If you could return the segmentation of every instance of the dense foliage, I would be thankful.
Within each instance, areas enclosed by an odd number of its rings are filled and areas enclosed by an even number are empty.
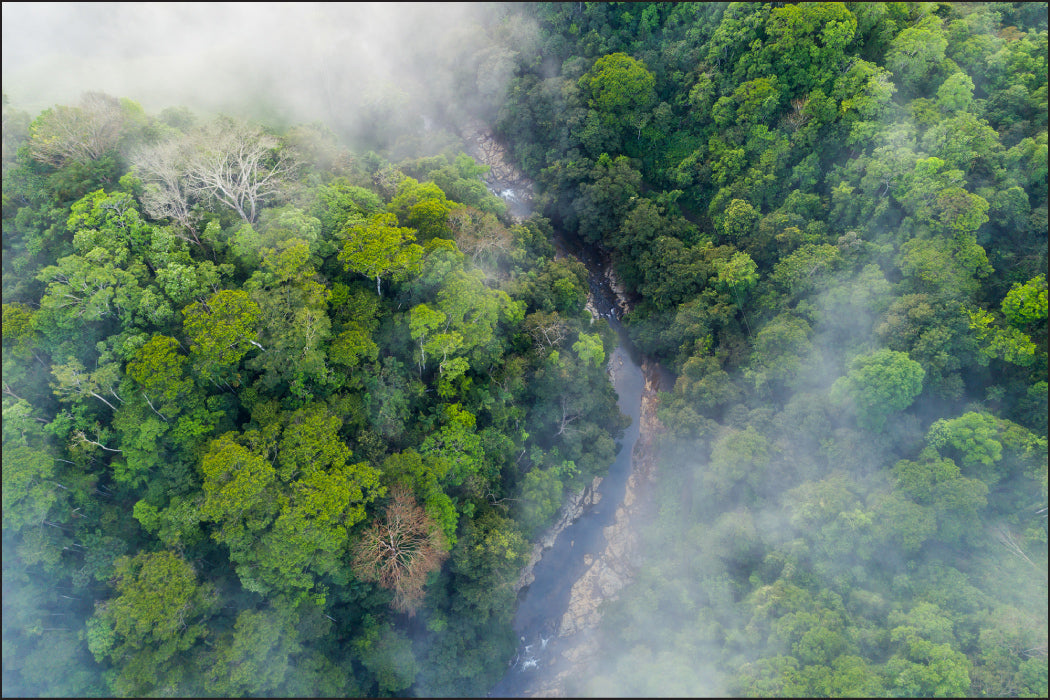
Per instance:
[[[133,101],[96,93],[32,116],[3,104],[3,694],[244,696],[481,695],[493,687],[513,653],[514,588],[531,541],[551,520],[565,495],[610,465],[623,422],[603,368],[614,334],[587,312],[584,266],[554,253],[553,228],[607,252],[634,305],[625,322],[635,343],[678,375],[673,390],[660,396],[661,458],[644,566],[603,617],[601,662],[568,691],[595,695],[1047,696],[1047,8],[1045,3],[531,3],[493,7],[492,22],[464,29],[471,60],[445,62],[443,120],[488,119],[539,190],[540,215],[516,225],[479,179],[487,171],[402,107],[361,119],[353,152],[320,123],[279,129],[172,107],[152,116]]]
[[[653,524],[645,537],[646,562],[636,583],[606,612],[599,672],[569,687],[579,693],[642,695],[1047,695],[1047,9],[1045,3],[563,4],[525,7],[540,27],[532,61],[522,61],[499,112],[497,128],[543,191],[544,210],[556,225],[608,250],[636,304],[627,321],[636,344],[670,364],[679,375],[673,391],[662,396],[660,416],[666,427]]]
[[[78,105],[53,108],[34,119],[5,107],[3,218],[3,409],[4,695],[294,695],[483,694],[498,678],[516,643],[510,627],[517,579],[532,536],[549,522],[566,492],[608,468],[624,421],[602,367],[613,333],[586,311],[586,273],[579,264],[555,257],[545,219],[513,224],[479,178],[487,169],[456,153],[392,165],[373,153],[355,156],[316,126],[276,134],[226,117],[198,124],[184,109],[150,117],[133,102],[90,93]]]

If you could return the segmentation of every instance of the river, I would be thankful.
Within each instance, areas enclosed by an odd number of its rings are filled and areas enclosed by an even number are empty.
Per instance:
[[[581,645],[579,627],[568,613],[573,597],[589,597],[589,626],[597,621],[595,594],[581,593],[585,576],[594,574],[596,565],[609,555],[608,530],[619,518],[621,527],[629,527],[624,515],[625,493],[635,467],[635,446],[639,438],[642,421],[643,394],[653,394],[660,384],[673,380],[652,363],[647,363],[630,341],[619,319],[625,311],[625,302],[613,287],[607,261],[587,247],[557,231],[554,243],[559,255],[570,255],[584,262],[589,272],[589,305],[593,314],[607,320],[620,340],[607,362],[610,378],[618,396],[618,408],[632,420],[618,444],[617,457],[594,491],[575,495],[587,505],[560,531],[532,569],[533,580],[520,590],[513,627],[519,638],[518,649],[504,676],[489,695],[507,697],[561,693],[560,680],[572,666],[573,648]],[[503,150],[485,128],[474,125],[464,136],[473,157],[492,167],[487,185],[507,203],[511,215],[520,221],[531,213],[531,183],[506,162]],[[620,587],[626,583],[627,573],[622,570],[612,576]],[[603,599],[602,591],[596,591],[598,599]],[[652,376],[647,379],[643,364]]]
[[[620,322],[614,316],[608,319],[620,338],[620,343],[611,354],[608,365],[611,380],[617,392],[619,409],[632,420],[619,444],[617,457],[596,489],[596,503],[587,508],[557,536],[552,547],[544,550],[542,558],[533,569],[534,581],[521,591],[513,624],[520,641],[516,656],[504,677],[493,689],[491,695],[507,697],[528,695],[551,678],[558,669],[565,644],[561,635],[563,618],[569,607],[571,590],[591,564],[606,548],[605,528],[612,525],[617,509],[623,502],[628,478],[631,474],[633,448],[639,436],[641,398],[645,383],[640,359],[634,351]]]

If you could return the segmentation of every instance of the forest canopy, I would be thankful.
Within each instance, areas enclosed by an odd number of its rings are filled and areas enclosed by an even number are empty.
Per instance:
[[[539,5],[531,13],[541,28],[540,62],[523,66],[498,113],[497,129],[541,190],[541,205],[556,227],[607,250],[634,304],[626,319],[634,343],[674,368],[678,381],[660,399],[660,468],[638,579],[606,610],[595,664],[567,683],[570,695],[1039,696],[1047,694],[1047,490],[1046,161],[1047,9],[1045,3],[768,3]]]
[[[568,239],[607,258],[631,305],[623,320],[632,343],[676,377],[658,399],[657,476],[634,581],[604,607],[597,658],[568,683],[570,695],[1047,696],[1047,3],[524,3],[489,6],[425,43],[406,19],[401,67],[417,80],[367,93],[339,73],[334,39],[322,51],[324,81],[305,71],[300,80],[328,110],[313,121],[269,120],[263,100],[224,115],[193,105],[145,109],[135,94],[111,95],[86,85],[66,101],[31,114],[3,95],[3,683],[5,695],[361,696],[486,695],[504,674],[518,644],[512,626],[521,567],[565,499],[610,467],[625,423],[604,366],[618,340],[607,322],[588,311],[588,269],[559,250]],[[533,216],[516,219],[485,184],[490,168],[467,155],[463,136],[474,121],[489,126],[537,190]]]

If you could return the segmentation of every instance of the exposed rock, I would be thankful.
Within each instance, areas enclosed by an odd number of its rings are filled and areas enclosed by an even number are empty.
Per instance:
[[[515,585],[516,592],[533,582],[535,578],[533,571],[535,566],[542,558],[544,550],[552,548],[558,536],[563,530],[582,516],[585,511],[600,501],[602,495],[596,491],[603,477],[594,477],[591,483],[569,498],[562,507],[557,520],[539,539],[533,547],[528,561],[522,571],[518,581]]]
[[[490,170],[484,177],[485,182],[494,193],[508,201],[510,214],[517,221],[523,220],[531,209],[531,205],[534,195],[533,183],[513,165],[507,162],[505,148],[497,141],[489,128],[478,120],[467,120],[461,127],[461,135],[467,146],[468,154],[481,163],[489,166]]]
[[[616,276],[614,271],[611,265],[607,265],[604,272],[605,277],[609,287],[615,294],[620,306],[625,314],[630,308],[625,288]]]
[[[631,581],[640,561],[636,533],[644,512],[650,505],[646,497],[654,477],[655,465],[654,437],[665,430],[656,417],[657,395],[659,388],[657,366],[648,359],[641,364],[645,380],[640,417],[640,436],[632,454],[632,471],[629,477],[623,503],[616,511],[614,523],[604,529],[607,543],[601,554],[592,560],[585,560],[588,569],[572,588],[569,606],[560,623],[558,634],[560,641],[558,659],[551,665],[559,670],[534,690],[533,696],[560,697],[565,695],[564,684],[566,679],[581,674],[594,659],[599,647],[595,631],[601,620],[601,605],[604,601],[617,599],[621,590]]]
[[[592,316],[591,324],[598,319],[600,315],[595,305],[593,300],[589,294],[588,299],[586,303],[585,308]]]

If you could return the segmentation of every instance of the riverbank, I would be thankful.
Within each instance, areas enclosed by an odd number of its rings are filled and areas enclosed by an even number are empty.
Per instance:
[[[632,581],[639,564],[637,533],[649,514],[656,459],[654,439],[663,429],[656,415],[658,393],[672,388],[660,385],[667,375],[649,358],[637,357],[618,318],[629,309],[629,303],[608,262],[589,250],[570,251],[564,240],[555,242],[560,252],[582,259],[591,275],[588,308],[596,318],[603,316],[614,324],[622,343],[609,359],[610,379],[623,400],[620,408],[633,419],[624,443],[628,449],[609,470],[608,484],[600,476],[567,500],[554,523],[535,544],[516,586],[521,593],[515,627],[521,636],[520,650],[505,678],[494,691],[498,694],[520,694],[526,696],[565,696],[565,680],[586,672],[599,647],[595,632],[602,618],[602,602],[616,599],[622,589]],[[491,189],[507,201],[511,215],[519,221],[531,214],[532,183],[507,161],[504,149],[480,121],[465,125],[461,133],[472,157],[491,167],[487,180]],[[598,510],[605,510],[616,507],[609,524],[601,528],[601,541],[590,535],[586,540],[595,540],[591,547],[572,538],[567,544],[561,536],[584,516],[602,520]],[[575,577],[565,603],[560,606],[561,595],[551,595],[558,587],[546,581],[534,591],[537,566],[543,566],[560,576]],[[546,620],[543,605],[565,611]],[[605,492],[616,499],[615,504],[602,503]],[[622,493],[617,487],[625,474]]]
[[[631,469],[622,503],[617,507],[614,523],[603,529],[607,545],[598,556],[585,560],[587,570],[573,585],[568,608],[561,620],[548,665],[548,675],[528,690],[530,697],[566,697],[565,683],[568,679],[588,676],[599,649],[596,631],[602,618],[602,603],[618,599],[621,590],[632,582],[640,562],[637,533],[647,520],[653,506],[652,495],[656,464],[655,437],[665,430],[656,416],[658,391],[667,390],[661,387],[659,366],[645,359],[641,367],[645,384],[642,394],[639,418],[639,437],[631,454]]]

